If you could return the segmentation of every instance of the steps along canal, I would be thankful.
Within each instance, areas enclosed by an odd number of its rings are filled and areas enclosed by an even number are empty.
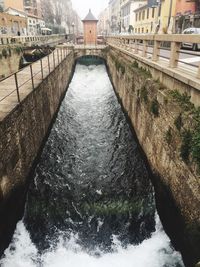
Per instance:
[[[34,178],[28,193],[27,201],[23,220],[18,223],[12,242],[0,261],[0,265],[4,267],[30,267],[34,266],[55,267],[69,266],[80,267],[84,266],[91,267],[178,267],[183,266],[180,254],[175,252],[163,229],[155,209],[154,194],[146,166],[130,128],[112,87],[104,64],[96,65],[85,65],[77,64],[74,76],[42,154],[35,171]]]

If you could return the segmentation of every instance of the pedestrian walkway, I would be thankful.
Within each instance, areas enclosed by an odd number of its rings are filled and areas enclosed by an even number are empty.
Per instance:
[[[68,49],[56,49],[53,53],[24,68],[16,73],[11,75],[0,82],[0,121],[2,121],[15,107],[19,105],[22,100],[33,90],[58,66],[69,53]]]

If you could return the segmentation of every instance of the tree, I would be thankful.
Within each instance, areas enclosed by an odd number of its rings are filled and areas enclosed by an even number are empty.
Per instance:
[[[0,5],[0,12],[2,13],[4,11],[2,5]]]

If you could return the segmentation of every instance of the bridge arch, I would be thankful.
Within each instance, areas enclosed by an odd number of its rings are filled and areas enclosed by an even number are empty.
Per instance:
[[[105,58],[101,57],[102,56],[92,55],[84,55],[76,59],[76,63],[78,63],[86,65],[96,64],[96,65],[100,64],[104,64],[105,62]]]
[[[76,48],[75,46],[74,52],[74,56],[75,60],[77,60],[83,57],[91,56],[92,57],[97,57],[103,59],[105,62],[106,58],[106,47],[102,48],[95,47],[93,48],[88,48],[84,47]]]

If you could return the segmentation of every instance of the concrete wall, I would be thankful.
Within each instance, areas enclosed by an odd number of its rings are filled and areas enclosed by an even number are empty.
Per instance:
[[[41,83],[41,84],[24,99],[22,103],[9,114],[0,124],[0,201],[0,253],[4,250],[5,245],[9,243],[11,237],[17,221],[23,213],[23,208],[26,189],[26,185],[28,181],[28,177],[34,162],[41,148],[62,99],[66,91],[67,85],[72,74],[74,59],[73,52]]]
[[[140,144],[147,158],[154,175],[152,179],[155,188],[157,207],[163,223],[174,244],[182,253],[186,266],[191,267],[195,265],[200,258],[199,252],[200,242],[200,193],[199,175],[195,168],[195,164],[186,164],[180,156],[181,134],[176,128],[175,124],[175,120],[182,111],[179,105],[170,99],[169,90],[160,83],[153,80],[149,72],[143,69],[129,56],[119,52],[113,48],[108,54],[107,62],[115,89],[130,120],[135,131]],[[192,123],[187,114],[183,113],[184,121],[184,127],[191,127]],[[155,101],[160,110],[157,116],[152,112]],[[169,133],[171,140],[166,140]]]

